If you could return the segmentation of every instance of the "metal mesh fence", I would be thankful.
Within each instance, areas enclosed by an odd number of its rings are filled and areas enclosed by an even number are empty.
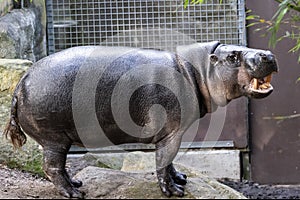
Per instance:
[[[219,0],[208,0],[204,3],[200,5],[190,5],[184,8],[184,0],[75,0],[47,0],[48,36],[48,46],[49,54],[74,46],[90,45],[123,46],[129,46],[165,49],[173,51],[179,45],[217,40],[227,44],[236,44],[245,45],[245,21],[244,0],[223,0],[221,4]]]

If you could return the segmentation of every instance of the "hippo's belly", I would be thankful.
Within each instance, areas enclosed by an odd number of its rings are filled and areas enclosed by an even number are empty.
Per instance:
[[[25,132],[36,139],[60,141],[60,135],[66,134],[75,143],[82,143],[88,146],[102,146],[103,140],[107,139],[111,145],[124,143],[139,142],[147,143],[155,141],[166,136],[160,134],[160,130],[175,130],[179,128],[181,111],[177,96],[185,87],[183,82],[173,83],[179,73],[175,62],[171,54],[153,50],[142,51],[129,49],[124,49],[112,54],[107,54],[107,49],[101,48],[93,51],[89,49],[68,58],[69,52],[63,52],[35,63],[34,67],[30,70],[20,83],[20,91],[18,115],[20,123]],[[150,111],[155,104],[158,109],[164,108],[161,113],[159,110],[154,113]],[[175,92],[168,88],[170,84],[179,90]],[[174,81],[167,86],[163,86],[167,81]]]

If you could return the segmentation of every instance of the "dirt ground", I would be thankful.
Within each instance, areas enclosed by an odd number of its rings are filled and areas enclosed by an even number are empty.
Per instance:
[[[5,165],[0,165],[0,199],[16,198],[29,199],[39,199],[48,198],[55,199],[62,198],[55,189],[52,183],[45,179],[35,175],[29,173],[14,169],[8,169]],[[219,181],[226,185],[227,185],[240,192],[250,199],[300,199],[300,185],[260,185],[256,183],[247,181],[239,182],[224,179]],[[67,166],[69,166],[68,170],[72,175],[74,174],[86,166],[86,164],[80,166],[75,160],[75,165],[72,164],[73,160],[68,160]],[[72,166],[77,166],[73,168]]]
[[[261,185],[257,183],[249,181],[246,180],[241,182],[230,180],[223,179],[218,181],[236,190],[241,193],[245,196],[250,199],[300,199],[300,184],[298,185]]]

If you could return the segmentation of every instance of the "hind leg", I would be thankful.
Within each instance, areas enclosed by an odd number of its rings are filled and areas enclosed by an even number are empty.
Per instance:
[[[156,164],[158,181],[162,192],[167,196],[169,197],[173,195],[176,196],[180,197],[184,196],[184,187],[181,185],[185,185],[186,181],[186,177],[182,174],[177,172],[173,166],[172,162],[176,155],[179,149],[181,141],[181,136],[182,135],[178,134],[174,136],[164,139],[160,141],[156,144]]]
[[[76,188],[81,186],[82,185],[81,181],[75,181],[71,180],[65,168],[66,158],[67,153],[69,149],[70,148],[58,148],[56,145],[55,149],[44,148],[44,159],[43,168],[45,173],[60,193],[61,194],[66,197],[71,198],[83,198],[85,194],[81,192]]]

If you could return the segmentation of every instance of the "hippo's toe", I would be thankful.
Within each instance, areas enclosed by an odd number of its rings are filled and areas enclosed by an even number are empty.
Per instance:
[[[181,185],[186,185],[187,181],[187,176],[185,174],[178,172],[174,173],[176,174],[172,174],[172,178],[176,184]]]
[[[161,191],[164,192],[162,193],[168,197],[171,197],[172,195],[180,197],[183,197],[184,195],[184,188],[180,185],[178,185],[174,183],[171,183],[167,184],[160,184]]]
[[[168,166],[168,170],[174,182],[179,185],[186,185],[187,181],[187,177],[186,174],[179,172],[174,168],[173,164],[171,164]]]
[[[67,198],[74,198],[83,199],[85,195],[85,193],[78,190],[79,189],[74,188],[71,188],[67,189],[59,189],[59,193],[63,196]]]
[[[71,183],[74,187],[78,188],[82,186],[82,181],[78,180],[71,179]]]

